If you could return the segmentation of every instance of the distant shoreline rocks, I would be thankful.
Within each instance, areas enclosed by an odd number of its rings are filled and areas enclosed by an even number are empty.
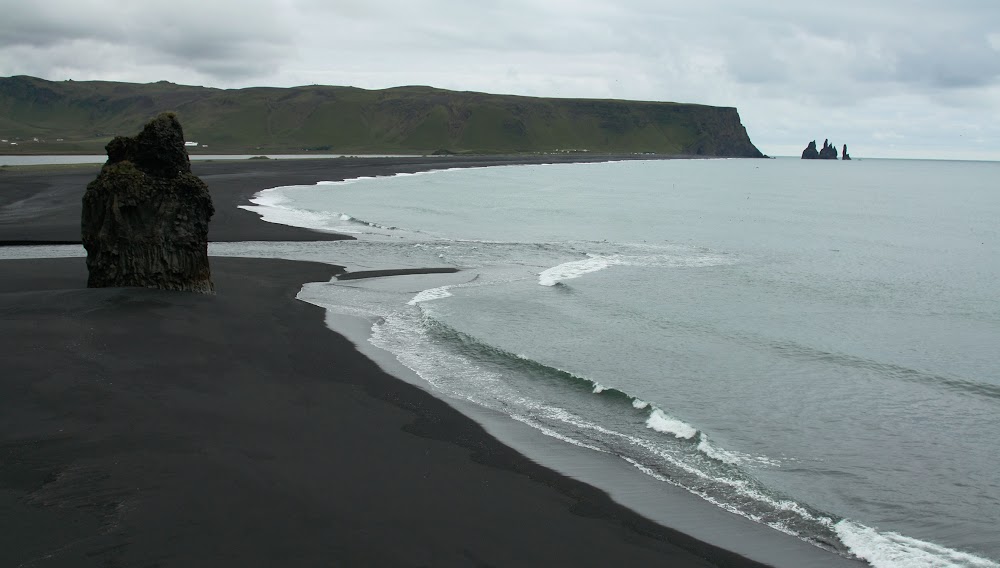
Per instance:
[[[817,149],[817,144],[815,140],[811,141],[803,151],[801,155],[801,159],[811,159],[834,160],[838,160],[838,154],[835,145],[829,143],[829,139],[825,139],[822,149]],[[847,152],[847,147],[844,143],[842,153],[842,160],[852,160]]]

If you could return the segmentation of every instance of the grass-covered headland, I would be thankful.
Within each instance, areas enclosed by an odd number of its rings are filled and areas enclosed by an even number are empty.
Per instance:
[[[420,86],[375,90],[330,86],[282,88],[261,87],[229,90],[165,83],[138,84],[96,81],[50,81],[24,76],[0,78],[0,140],[0,154],[103,153],[103,147],[114,135],[131,133],[161,111],[175,111],[184,126],[186,139],[200,144],[189,152],[258,154],[265,153],[540,153],[563,152],[644,153],[755,157],[762,156],[750,140],[735,108],[664,102],[542,98],[452,91]]]

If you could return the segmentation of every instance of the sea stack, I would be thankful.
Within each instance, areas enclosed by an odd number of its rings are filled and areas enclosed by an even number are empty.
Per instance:
[[[825,140],[823,147],[819,152],[819,159],[828,159],[837,160],[837,153],[836,149],[834,145],[830,144],[828,140]]]
[[[153,118],[136,137],[116,137],[106,147],[108,159],[96,179],[89,184],[84,195],[81,226],[83,244],[87,251],[88,287],[144,287],[205,293],[214,293],[207,253],[208,227],[214,208],[206,183],[191,173],[190,160],[185,148],[182,128],[174,113],[165,113]]]
[[[837,151],[834,145],[829,143],[828,139],[824,141],[822,149],[817,150],[817,145],[815,140],[811,141],[803,151],[801,157],[803,159],[816,159],[837,160]],[[846,151],[846,144],[845,146],[845,153]]]
[[[801,157],[803,159],[819,159],[819,153],[816,146],[816,141],[812,140],[803,151]]]
[[[844,144],[842,148],[842,154],[841,159],[844,160],[851,160],[851,158],[849,154],[848,153],[846,144]]]

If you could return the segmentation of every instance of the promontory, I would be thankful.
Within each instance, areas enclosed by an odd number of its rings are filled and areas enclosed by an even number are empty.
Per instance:
[[[395,153],[404,154],[457,153],[646,153],[699,156],[764,157],[751,141],[736,108],[669,102],[527,97],[410,86],[379,90],[317,85],[287,88],[218,89],[162,82],[141,84],[95,81],[51,81],[25,76],[0,78],[0,121],[3,137],[18,144],[0,149],[1,153],[98,153],[116,135],[130,134],[136,126],[161,112],[172,111],[182,120],[190,153],[232,154],[297,153],[311,152],[349,154]]]

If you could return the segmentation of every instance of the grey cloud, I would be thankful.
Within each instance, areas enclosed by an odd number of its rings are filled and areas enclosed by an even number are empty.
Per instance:
[[[232,0],[174,0],[167,11],[135,0],[0,0],[0,75],[23,73],[58,78],[104,78],[139,81],[167,80],[224,87],[324,83],[379,88],[403,84],[428,84],[446,88],[547,96],[605,97],[696,102],[739,107],[754,140],[776,141],[805,135],[802,124],[843,123],[846,137],[878,142],[870,132],[883,132],[882,143],[904,144],[918,132],[886,123],[886,112],[892,121],[927,126],[922,117],[938,116],[956,123],[974,123],[1000,112],[1000,4],[990,0],[954,0],[948,3],[929,0],[839,0],[833,8],[823,2],[716,0],[680,3],[657,0],[518,0],[467,2],[452,0],[267,0],[238,3]]]
[[[17,2],[17,6],[0,6],[0,11],[7,15],[0,24],[0,49],[27,47],[56,53],[73,49],[74,44],[83,41],[119,49],[123,59],[136,58],[136,65],[166,63],[188,67],[197,73],[224,78],[248,76],[277,66],[293,47],[292,26],[277,3],[198,2],[183,0],[171,2],[170,10],[162,10],[153,4],[112,0],[91,0],[62,3],[52,2]]]
[[[731,7],[736,11],[718,23],[721,31],[705,40],[726,56],[734,80],[747,83],[792,82],[797,87],[818,92],[829,89],[832,82],[851,90],[849,83],[861,83],[860,88],[897,83],[921,89],[943,89],[993,84],[1000,80],[1000,59],[990,45],[988,35],[1000,27],[1000,4],[981,2],[934,3],[930,2],[893,2],[865,3],[843,0],[832,11],[819,3],[757,3]],[[708,8],[721,8],[723,2],[708,2]],[[691,17],[707,17],[707,8]]]
[[[990,47],[984,34],[976,38],[968,38],[963,36],[939,38],[934,44],[924,45],[918,49],[901,51],[894,75],[894,79],[907,83],[914,83],[934,88],[962,88],[988,85],[996,82],[1000,77],[1000,55]]]

